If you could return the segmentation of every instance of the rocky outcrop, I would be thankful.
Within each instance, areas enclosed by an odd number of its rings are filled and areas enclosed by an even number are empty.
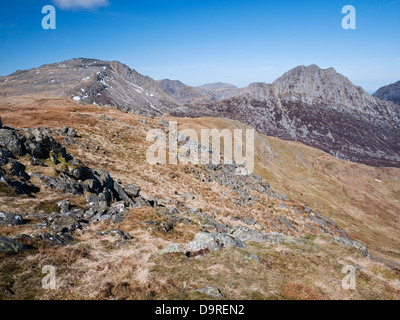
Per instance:
[[[2,127],[0,131],[0,183],[15,190],[19,194],[29,194],[33,192],[39,192],[43,186],[66,194],[85,195],[88,206],[88,210],[72,209],[69,199],[64,199],[58,203],[59,212],[55,212],[44,217],[44,221],[37,226],[41,229],[46,228],[52,229],[54,233],[46,233],[33,237],[37,240],[49,241],[59,245],[68,245],[71,241],[73,232],[86,227],[91,223],[107,219],[120,224],[124,219],[124,215],[131,207],[150,206],[149,202],[140,196],[140,188],[133,184],[126,184],[126,190],[115,181],[106,170],[89,168],[66,152],[65,147],[60,144],[49,134],[50,130],[45,128],[25,129],[17,129]],[[45,166],[54,166],[56,176],[44,176],[38,173],[26,172],[26,167],[17,160],[22,156],[26,156],[31,159],[32,165]],[[0,225],[18,225],[23,223],[22,216],[11,213],[4,213],[0,212]],[[63,128],[60,132],[72,137],[76,137],[76,131],[71,128]],[[42,183],[36,186],[31,183],[32,177],[39,179]],[[26,236],[22,239],[32,239],[33,236]],[[63,166],[56,167],[60,162]]]

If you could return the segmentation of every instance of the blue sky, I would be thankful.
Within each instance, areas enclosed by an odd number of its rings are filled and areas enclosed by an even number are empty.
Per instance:
[[[298,65],[316,64],[323,68],[332,67],[369,92],[373,92],[381,86],[400,80],[400,0],[348,0],[344,1],[322,0],[238,1],[232,0],[196,1],[188,0],[162,1],[80,0],[15,0],[0,2],[0,75],[7,75],[19,69],[27,69],[76,57],[82,57],[121,61],[141,73],[156,79],[177,79],[194,86],[206,83],[221,81],[243,86],[256,81],[271,82],[288,70]],[[45,30],[41,28],[42,7],[48,4],[56,5],[57,12],[57,30]],[[357,30],[345,30],[341,27],[342,7],[349,4],[357,9]],[[93,6],[88,8],[76,7],[81,4],[95,2]],[[104,6],[96,6],[96,2],[109,2]]]

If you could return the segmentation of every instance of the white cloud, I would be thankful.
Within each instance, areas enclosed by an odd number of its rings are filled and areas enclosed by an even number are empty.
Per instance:
[[[56,6],[57,6],[62,9],[94,9],[100,7],[108,6],[109,4],[108,0],[53,0]]]

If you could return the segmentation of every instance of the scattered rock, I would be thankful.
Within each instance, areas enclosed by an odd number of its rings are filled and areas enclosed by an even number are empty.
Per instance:
[[[258,256],[256,255],[250,254],[246,254],[245,257],[245,261],[246,263],[250,263],[251,261],[255,261],[259,262],[260,260]]]
[[[113,189],[115,190],[119,197],[121,199],[126,202],[131,206],[135,206],[135,202],[133,201],[119,184],[114,181]]]
[[[281,222],[283,224],[288,228],[293,231],[296,232],[297,232],[297,229],[286,219],[282,217],[278,216],[278,218]]]
[[[245,226],[239,226],[237,227],[236,227],[230,231],[230,235],[236,239],[242,242],[254,241],[255,242],[262,242],[266,240],[266,239],[265,235],[257,231],[251,229]]]
[[[41,235],[37,235],[33,236],[36,237],[41,240],[45,241],[50,244],[56,246],[66,246],[71,244],[74,240],[74,238],[69,234],[65,232],[61,232],[57,233],[58,232],[48,233],[47,232]]]
[[[68,128],[66,134],[67,136],[72,138],[76,137],[76,131],[72,128]]]
[[[126,240],[130,240],[134,238],[128,233],[121,230],[109,230],[107,231],[100,232],[101,237],[102,236],[106,235],[110,235],[121,238],[121,239]]]
[[[124,187],[125,192],[131,197],[134,198],[138,197],[140,193],[141,188],[133,184],[126,184]]]
[[[208,286],[210,287],[206,287],[199,289],[196,290],[196,291],[212,297],[215,298],[222,298],[223,296],[221,292],[217,287],[213,286]]]
[[[195,198],[196,197],[192,194],[188,192],[184,192],[183,194],[182,192],[182,197],[190,200],[194,200]]]
[[[159,255],[162,255],[174,253],[180,253],[185,254],[185,252],[182,248],[180,244],[178,244],[174,243],[167,246],[158,252]]]
[[[11,239],[3,237],[0,236],[0,253],[12,254],[16,254],[21,251],[26,249],[24,246],[17,242]]]
[[[165,127],[169,127],[169,122],[163,119],[160,119],[159,124],[160,124]]]
[[[0,212],[0,226],[11,226],[22,225],[23,221],[22,217],[19,215],[12,213],[6,213]]]
[[[228,247],[235,247],[244,248],[246,245],[241,241],[229,235],[221,233],[216,233],[214,234],[201,232],[197,234],[194,239],[193,242],[189,243],[188,247],[188,251],[193,252],[202,250],[207,249],[212,250],[216,250]]]
[[[63,199],[63,200],[57,203],[57,204],[60,209],[61,213],[64,213],[69,212],[70,208],[71,208],[69,199]]]
[[[282,242],[302,244],[304,243],[299,240],[296,240],[296,239],[288,235],[280,233],[272,232],[265,235],[265,240],[269,243],[276,245],[280,244]]]
[[[245,223],[249,225],[256,225],[257,223],[258,222],[253,219],[249,217],[246,217],[244,220]]]

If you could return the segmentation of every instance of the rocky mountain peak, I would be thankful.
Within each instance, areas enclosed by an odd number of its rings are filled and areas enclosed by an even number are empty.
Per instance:
[[[253,127],[260,132],[283,139],[300,141],[308,145],[316,147],[342,159],[378,166],[399,166],[400,162],[399,137],[399,127],[400,111],[397,106],[389,102],[378,99],[370,95],[360,87],[353,85],[349,79],[337,72],[334,68],[322,69],[315,65],[299,66],[287,72],[271,84],[259,82],[253,83],[246,88],[242,89],[240,94],[225,100],[196,109],[190,108],[182,115],[189,116],[209,116],[224,117],[240,121]]]
[[[299,66],[287,72],[273,83],[274,88],[274,92],[284,99],[291,101],[299,101],[303,103],[311,105],[317,103],[332,104],[348,108],[358,107],[367,104],[375,104],[374,98],[361,88],[353,85],[349,79],[337,72],[334,68],[322,69],[316,65]]]

